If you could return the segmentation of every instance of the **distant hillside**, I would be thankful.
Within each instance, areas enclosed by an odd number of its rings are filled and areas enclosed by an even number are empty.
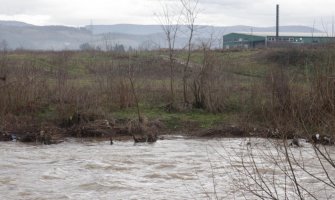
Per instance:
[[[85,27],[89,30],[92,30],[94,34],[117,33],[130,34],[147,35],[159,33],[163,32],[162,31],[162,27],[158,25],[143,25],[123,24],[118,24],[116,25],[95,25],[91,26],[91,25]]]
[[[9,48],[13,49],[20,48],[36,50],[51,50],[74,49],[78,49],[80,44],[85,42],[90,41],[91,35],[87,29],[83,28],[76,28],[61,26],[39,26],[27,25],[19,23],[0,23],[0,41],[5,40],[8,44]]]
[[[33,25],[22,22],[14,21],[1,21],[0,19],[0,25],[6,26],[10,26],[23,27],[33,26]]]
[[[162,27],[159,25],[143,25],[121,24],[115,25],[94,25],[86,26],[87,29],[92,31],[93,34],[116,33],[132,34],[145,35],[160,33],[162,32]],[[244,26],[241,25],[237,26],[228,26],[224,27],[214,26],[197,26],[196,29],[201,33],[202,37],[206,36],[207,38],[213,32],[219,33],[223,33],[225,34],[235,32],[252,32],[250,31],[259,32],[275,32],[276,27],[258,27]],[[321,33],[321,31],[310,27],[304,26],[281,26],[280,29],[281,32],[290,33],[310,33],[314,31],[314,33]],[[181,30],[186,30],[186,26],[181,26]]]
[[[222,30],[227,33],[238,32],[252,32],[250,31],[257,32],[262,32],[273,33],[276,31],[276,27],[275,26],[271,27],[260,27],[242,26],[231,26],[227,27],[222,27]],[[313,33],[311,32],[317,33],[321,33],[321,31],[310,27],[304,26],[280,26],[279,30],[283,33]]]
[[[133,25],[129,24],[107,25],[100,25],[86,26],[81,28],[77,28],[64,26],[37,26],[21,22],[13,21],[0,21],[0,41],[6,40],[9,48],[14,49],[19,48],[37,50],[46,50],[79,49],[81,44],[88,43],[95,47],[99,46],[102,50],[117,44],[121,44],[127,47],[149,49],[166,47],[166,41],[160,25]],[[196,42],[202,41],[208,38],[213,37],[217,39],[217,43],[214,44],[215,47],[219,47],[222,35],[234,32],[240,32],[249,33],[252,31],[255,33],[270,33],[275,31],[275,27],[261,27],[239,26],[220,27],[208,26],[196,26],[197,31],[194,40]],[[313,28],[304,26],[284,26],[280,27],[281,33],[302,33],[309,34],[313,32]],[[185,26],[181,26],[181,30],[177,37],[176,48],[183,48],[186,43],[185,33],[187,30]],[[314,33],[319,33],[319,30],[314,30]]]

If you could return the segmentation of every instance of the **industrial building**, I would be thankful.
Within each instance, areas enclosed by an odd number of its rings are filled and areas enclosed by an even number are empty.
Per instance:
[[[304,45],[323,44],[335,42],[335,38],[333,37],[308,36],[265,36],[255,35],[240,33],[231,33],[223,36],[223,49],[234,49],[238,48],[240,49],[257,48],[268,47],[288,45]]]
[[[224,49],[239,48],[253,48],[265,46],[265,43],[266,37],[262,36],[258,36],[249,34],[235,33],[229,33],[231,34],[224,35],[223,38],[223,47]]]
[[[255,34],[237,33],[230,33],[223,36],[223,49],[246,48],[272,47],[276,46],[293,45],[304,45],[323,44],[335,42],[335,37],[306,36],[295,36],[291,35],[283,36],[279,35],[280,28],[279,25],[279,4],[276,7],[276,32],[274,36],[263,36]]]
[[[334,37],[324,37],[306,36],[277,36],[279,37],[273,36],[267,36],[266,39],[267,44],[271,45],[272,44],[278,44],[276,45],[284,44],[288,44],[286,43],[293,44],[324,44],[332,42],[335,42]]]

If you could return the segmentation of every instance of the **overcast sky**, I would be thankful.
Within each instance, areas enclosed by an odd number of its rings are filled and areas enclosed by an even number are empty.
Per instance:
[[[60,25],[79,26],[88,25],[92,19],[93,24],[118,24],[122,23],[141,24],[157,24],[154,13],[160,11],[162,0],[0,0],[0,20],[16,20],[39,25]],[[266,26],[273,26],[275,23],[275,5],[280,3],[281,9],[281,25],[302,25],[313,26],[314,22],[317,27],[322,27],[322,23],[330,25],[332,22],[332,16],[335,16],[335,0],[199,0],[200,4],[201,12],[197,20],[197,24],[216,25],[224,26],[233,25]],[[164,0],[171,2],[178,0]]]

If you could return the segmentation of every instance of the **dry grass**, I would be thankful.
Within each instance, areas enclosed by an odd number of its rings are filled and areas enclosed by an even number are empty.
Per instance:
[[[334,126],[335,96],[334,70],[335,64],[335,52],[332,46],[289,49],[279,49],[227,52],[212,51],[205,48],[198,51],[192,52],[188,78],[189,88],[187,98],[194,107],[212,113],[222,113],[240,118],[235,124],[280,128],[284,132],[295,132],[312,134],[317,131],[327,134],[332,132]],[[147,108],[158,108],[170,103],[170,72],[169,61],[165,59],[164,52],[137,52],[130,54],[116,54],[109,52],[29,52],[22,51],[18,52],[0,52],[0,88],[1,92],[0,101],[0,116],[3,123],[8,115],[22,116],[27,115],[42,121],[52,120],[57,123],[70,116],[74,113],[96,113],[101,116],[106,116],[114,112],[118,112],[136,105],[128,75],[128,68],[132,69],[134,87],[139,103]],[[183,93],[182,76],[184,52],[175,52],[179,55],[174,67],[174,92],[176,104],[183,101]],[[190,106],[180,104],[180,111],[184,112]]]

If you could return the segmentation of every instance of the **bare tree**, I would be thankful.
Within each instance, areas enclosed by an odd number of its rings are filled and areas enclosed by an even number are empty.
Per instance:
[[[0,42],[0,90],[2,87],[6,87],[6,82],[8,79],[7,75],[8,71],[8,53],[9,55],[8,48],[8,44],[6,40],[4,40]]]
[[[303,147],[294,146],[293,142],[284,138],[280,140],[268,140],[262,143],[265,145],[256,146],[258,139],[249,139],[247,147],[243,153],[235,151],[233,154],[227,153],[228,156],[222,158],[228,159],[232,167],[238,174],[232,177],[235,186],[244,192],[248,193],[258,199],[332,199],[335,187],[333,175],[335,167],[334,162],[334,149],[329,146],[318,145],[314,143],[310,144],[305,143]],[[232,156],[237,153],[241,156],[239,158]],[[309,182],[316,182],[312,187]]]
[[[8,42],[6,40],[2,40],[0,43],[0,50],[4,52],[7,52],[8,50]]]
[[[193,66],[192,71],[193,71],[192,76],[191,83],[189,86],[192,92],[194,99],[193,106],[196,108],[205,109],[211,112],[220,112],[224,109],[225,99],[228,87],[224,87],[225,77],[224,69],[220,63],[220,60],[215,56],[215,52],[211,50],[212,46],[215,41],[213,34],[214,34],[214,31],[209,39],[202,40],[199,46],[199,51],[201,50],[203,59],[201,64]]]
[[[139,122],[143,121],[142,120],[142,116],[140,111],[139,102],[138,96],[136,92],[134,78],[134,67],[131,62],[131,56],[129,52],[128,63],[128,70],[127,70],[129,82],[130,82],[131,90],[135,100],[137,112]]]
[[[111,51],[113,48],[112,37],[111,33],[110,33],[103,35],[103,41],[105,45],[105,50],[107,51]]]
[[[187,29],[189,36],[188,34],[187,49],[187,57],[185,65],[183,71],[183,93],[184,103],[187,104],[189,103],[187,97],[187,80],[189,76],[188,71],[190,60],[192,48],[192,41],[193,39],[196,26],[195,27],[195,22],[199,13],[198,5],[199,1],[200,0],[180,0],[183,6],[184,10],[183,15]]]
[[[172,9],[168,4],[164,4],[163,6],[162,4],[162,13],[160,14],[156,14],[157,18],[159,21],[164,32],[168,47],[168,56],[170,71],[170,102],[171,108],[173,108],[175,103],[174,84],[174,69],[176,57],[175,52],[175,45],[178,31],[180,26],[181,18],[181,11],[176,11],[176,9]],[[173,10],[176,12],[171,11]]]

